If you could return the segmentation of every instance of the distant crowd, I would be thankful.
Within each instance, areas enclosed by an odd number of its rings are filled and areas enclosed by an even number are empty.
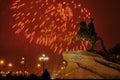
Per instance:
[[[6,76],[2,76],[0,73],[0,80],[41,80],[41,77],[38,77],[38,76],[34,74],[30,74],[29,76],[21,74],[17,75],[17,74],[12,75],[11,71],[10,74],[9,72]]]
[[[23,74],[18,74],[20,75],[14,74],[13,76],[12,72],[11,72],[7,74],[5,75],[7,76],[2,76],[4,75],[0,74],[0,80],[50,80],[51,78],[50,79],[50,74],[47,70],[46,68],[41,76],[38,76],[34,74],[27,75]]]

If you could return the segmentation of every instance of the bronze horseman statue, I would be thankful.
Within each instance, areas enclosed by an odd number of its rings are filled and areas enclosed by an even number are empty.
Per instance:
[[[75,36],[73,36],[72,41],[75,41],[76,37],[78,37],[78,39],[82,39],[83,40],[88,41],[91,47],[88,51],[94,51],[95,46],[97,41],[100,40],[101,47],[103,52],[106,53],[106,50],[104,46],[103,40],[99,37],[97,35],[95,31],[94,25],[93,22],[93,18],[90,18],[90,21],[88,25],[87,25],[85,21],[82,21],[76,25],[80,28],[79,30]]]

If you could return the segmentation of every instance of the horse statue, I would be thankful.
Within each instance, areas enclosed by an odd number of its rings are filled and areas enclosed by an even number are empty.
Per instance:
[[[106,52],[106,49],[105,49],[103,40],[99,37],[97,35],[94,28],[93,20],[91,17],[91,21],[88,25],[88,27],[85,21],[82,21],[76,25],[80,28],[76,35],[73,36],[72,41],[74,42],[77,36],[77,38],[83,40],[84,41],[88,41],[91,47],[88,51],[94,51],[95,45],[96,47],[96,43],[99,39],[100,40],[101,48],[102,46],[102,51]]]

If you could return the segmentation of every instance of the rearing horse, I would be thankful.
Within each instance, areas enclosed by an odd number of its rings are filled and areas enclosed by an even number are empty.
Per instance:
[[[88,41],[91,47],[90,50],[87,51],[93,51],[95,47],[97,41],[100,40],[100,45],[101,43],[102,51],[103,49],[105,53],[106,51],[106,50],[104,46],[103,40],[99,37],[95,34],[97,33],[91,34],[89,27],[88,29],[86,23],[86,22],[83,21],[79,23],[78,22],[77,26],[80,27],[80,28],[76,35],[73,36],[72,41],[75,41],[76,37],[78,37],[78,39],[81,39],[85,41]]]

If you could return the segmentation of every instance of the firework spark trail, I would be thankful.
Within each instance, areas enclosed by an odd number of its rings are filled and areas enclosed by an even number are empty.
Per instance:
[[[76,50],[82,49],[82,47],[84,48],[83,42],[82,45],[75,44],[72,43],[71,39],[73,35],[75,35],[78,29],[76,26],[76,25],[79,21],[83,20],[87,21],[90,17],[91,13],[79,3],[78,4],[77,0],[65,0],[67,1],[59,0],[37,0],[33,1],[29,0],[16,0],[12,3],[11,8],[11,9],[13,13],[12,17],[14,18],[12,28],[16,30],[15,33],[15,34],[19,34],[23,33],[26,38],[27,39],[28,39],[30,43],[34,42],[39,45],[41,46],[42,45],[47,47],[51,47],[49,48],[55,52],[53,53],[62,53],[63,51]]]

